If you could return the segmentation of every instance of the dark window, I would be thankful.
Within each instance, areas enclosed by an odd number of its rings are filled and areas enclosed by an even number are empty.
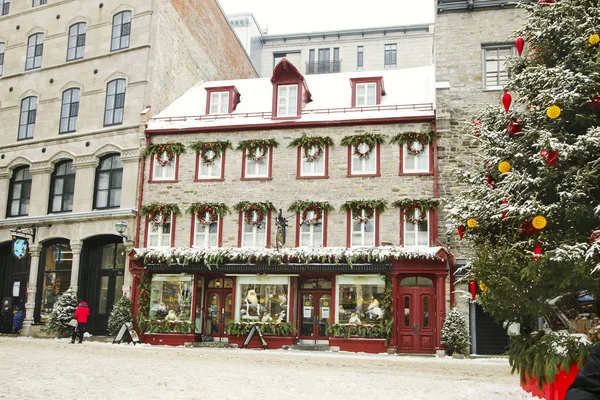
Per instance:
[[[50,198],[49,212],[61,212],[72,211],[75,177],[75,172],[72,161],[68,160],[57,164],[53,173],[51,181]]]
[[[30,198],[32,178],[29,167],[25,166],[17,169],[13,171],[13,175],[10,182],[9,193],[9,200],[7,213],[7,217],[27,216]]]
[[[2,76],[3,72],[4,57],[5,47],[5,43],[0,43],[0,77]]]
[[[0,0],[0,15],[7,15],[9,12],[10,0]]]
[[[129,47],[131,26],[131,11],[124,11],[117,14],[113,17],[111,47],[111,51],[114,51],[127,48]]]
[[[364,50],[363,46],[358,46],[357,49],[357,71],[361,71],[363,70],[364,54]]]
[[[25,70],[40,68],[42,59],[43,52],[44,34],[42,33],[36,33],[38,34],[31,35],[28,40],[28,45],[26,59],[26,65]]]
[[[125,91],[126,83],[125,79],[117,79],[108,83],[107,88],[107,92],[105,105],[104,126],[117,125],[122,123],[123,119],[125,96]]]
[[[86,23],[81,22],[73,25],[69,28],[68,51],[67,57],[67,61],[83,58],[86,38]]]
[[[22,100],[21,105],[20,121],[19,124],[18,140],[30,139],[33,138],[36,118],[37,106],[37,97],[31,96]]]
[[[314,49],[310,49],[309,52],[309,62],[307,74],[314,74],[315,72],[315,51]]]
[[[61,109],[59,133],[76,132],[76,127],[79,107],[80,89],[76,88],[72,88],[74,89],[69,89],[63,92],[62,105]]]
[[[340,72],[340,65],[339,52],[339,48],[334,48],[333,51],[333,72]]]
[[[112,208],[119,207],[121,194],[123,167],[122,162],[119,155],[110,155],[101,159],[97,171],[95,197],[94,208],[97,209]]]
[[[47,0],[33,0],[32,5],[33,7],[42,5],[47,4]]]
[[[397,64],[396,44],[388,44],[384,46],[384,69],[395,69]]]

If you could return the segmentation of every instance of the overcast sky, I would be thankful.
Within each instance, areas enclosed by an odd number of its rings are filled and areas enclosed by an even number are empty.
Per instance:
[[[364,1],[352,0],[303,0],[299,1],[283,0],[218,0],[225,12],[229,14],[252,12],[263,30],[268,28],[268,34],[274,34],[336,30],[430,23],[434,22],[434,10],[435,0],[368,0]]]

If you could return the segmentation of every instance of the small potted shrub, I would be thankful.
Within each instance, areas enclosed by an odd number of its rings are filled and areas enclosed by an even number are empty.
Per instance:
[[[469,344],[469,334],[466,320],[462,313],[456,308],[452,308],[446,317],[441,332],[441,340],[442,342],[453,357],[458,358],[464,358],[464,352],[467,348]]]

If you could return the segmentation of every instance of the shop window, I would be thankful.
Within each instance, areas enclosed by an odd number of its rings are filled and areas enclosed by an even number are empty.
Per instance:
[[[174,216],[171,214],[164,220],[162,220],[162,216],[159,216],[158,219],[163,221],[157,224],[155,221],[148,220],[147,225],[147,247],[152,248],[157,248],[172,247],[172,228]]]
[[[227,289],[233,287],[233,279],[231,278],[218,278],[210,281],[208,285],[208,288],[214,288],[219,289],[223,288]]]
[[[172,155],[172,160],[169,160],[169,154],[165,151],[158,156],[156,155],[152,157],[152,168],[151,181],[161,181],[172,182],[177,181],[177,172],[179,161],[179,155],[175,154]]]
[[[251,210],[242,214],[243,231],[242,234],[242,242],[240,247],[267,247],[267,231],[270,215],[271,214],[260,217],[256,211]]]
[[[235,304],[235,319],[248,322],[287,322],[289,314],[288,300],[289,296],[289,277],[285,276],[267,276],[247,277],[237,277],[237,294]]]
[[[356,216],[352,215],[350,226],[351,230],[350,235],[351,240],[350,243],[350,247],[371,247],[376,245],[375,241],[376,231],[376,218],[373,218],[375,214],[375,210],[368,210],[362,209],[360,211],[360,215]]]
[[[382,301],[384,296],[385,284],[382,276],[339,276],[336,280],[336,303],[339,305],[335,323],[375,324],[379,324],[384,316]]]
[[[42,279],[40,315],[40,322],[45,322],[52,311],[55,303],[60,295],[70,287],[70,283],[73,255],[69,244],[65,243],[55,243],[44,247],[44,266],[41,278]]]
[[[151,285],[149,320],[166,320],[172,322],[184,322],[191,323],[194,279],[193,275],[183,274],[179,275],[156,274],[152,276]]]
[[[215,219],[213,222],[211,213],[207,212],[202,215],[202,219],[200,219],[196,216],[194,216],[194,240],[193,247],[219,247],[220,243],[220,232],[221,218],[215,215]]]
[[[419,210],[415,209],[411,220],[407,221],[406,218],[403,218],[404,228],[404,235],[403,242],[404,246],[429,246],[429,238],[428,219],[426,214],[425,218],[421,219],[421,214]]]
[[[331,289],[332,287],[332,281],[327,279],[308,279],[310,280],[303,281],[301,285],[301,288],[306,289]]]

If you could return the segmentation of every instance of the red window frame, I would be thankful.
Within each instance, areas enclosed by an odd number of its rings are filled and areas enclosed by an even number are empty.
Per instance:
[[[302,168],[303,150],[302,146],[298,146],[297,153],[297,172],[296,179],[329,179],[328,163],[329,165],[329,146],[325,146],[323,157],[324,157],[324,175],[314,175],[316,176],[308,175],[302,175]]]
[[[379,142],[373,150],[376,151],[377,156],[376,165],[376,172],[373,174],[353,174],[352,169],[352,164],[353,152],[354,146],[350,145],[346,147],[348,147],[348,170],[347,177],[351,178],[354,177],[377,177],[381,176],[380,169],[381,162],[380,158],[381,154],[380,150],[380,146]]]
[[[267,225],[266,234],[266,244],[265,248],[271,248],[271,215],[273,213],[269,210],[266,216],[263,215],[263,219]],[[245,212],[241,211],[240,210],[238,218],[238,247],[242,249],[243,226],[245,222],[244,215]]]
[[[196,162],[194,176],[194,182],[209,182],[224,181],[224,175],[226,152],[225,148],[221,154],[221,173],[220,177],[210,178],[202,178],[198,177],[199,172],[201,164],[200,153],[196,151]]]
[[[233,112],[240,101],[240,94],[234,86],[224,86],[220,87],[215,87],[205,88],[207,95],[205,114],[210,115],[219,115],[210,113],[211,101],[211,97],[212,93],[219,92],[229,92],[228,113],[233,113]]]
[[[176,183],[178,182],[179,160],[179,155],[175,154],[172,155],[175,157],[175,174],[174,179],[164,180],[158,180],[154,179],[154,167],[156,160],[156,153],[149,157],[151,157],[150,168],[150,173],[148,183]]]
[[[430,248],[435,241],[437,237],[438,211],[437,209],[432,209],[434,210],[427,211],[428,215],[428,245]],[[400,212],[400,240],[399,242],[401,246],[405,246],[404,241],[405,225],[405,211],[401,209]]]
[[[437,152],[435,150],[436,142],[432,143],[427,145],[428,149],[427,150],[429,154],[429,171],[421,171],[415,172],[411,171],[407,172],[404,172],[404,149],[408,144],[403,144],[399,146],[399,169],[398,176],[415,176],[434,175],[434,160],[436,156]]]
[[[193,213],[191,220],[191,226],[190,233],[191,231],[190,242],[190,248],[201,247],[203,246],[195,246],[194,244],[195,238],[195,234],[197,215]],[[217,236],[218,234],[217,245],[216,247],[221,248],[222,246],[223,219],[223,218],[219,217],[218,229]]]
[[[352,241],[351,243],[352,237],[352,211],[347,211],[347,227],[346,231],[347,235],[346,245],[347,249],[352,247]],[[379,232],[380,226],[380,213],[374,210],[375,227],[375,236],[374,243],[373,247],[376,247],[380,245],[380,236]]]
[[[351,101],[352,107],[356,107],[356,84],[376,83],[376,105],[381,105],[381,96],[385,95],[385,91],[383,81],[383,76],[378,77],[351,78],[350,79],[352,90],[352,97]],[[371,107],[369,106],[357,106],[360,107]]]
[[[328,214],[326,211],[322,211],[322,216],[323,236],[322,247],[327,247],[327,240]],[[295,224],[296,228],[296,234],[295,247],[300,247],[300,238],[301,234],[300,219],[300,213],[296,213],[296,220]]]
[[[241,181],[253,181],[268,180],[272,180],[273,158],[273,147],[269,148],[268,163],[269,161],[268,169],[268,173],[266,177],[246,177],[246,150],[243,151],[242,170]]]
[[[171,229],[169,242],[170,242],[168,247],[174,247],[175,240],[175,236],[176,222],[177,216],[174,214],[172,214],[171,225]],[[144,243],[144,247],[147,248],[148,246],[149,224],[149,217],[147,214],[145,217],[145,226]]]

